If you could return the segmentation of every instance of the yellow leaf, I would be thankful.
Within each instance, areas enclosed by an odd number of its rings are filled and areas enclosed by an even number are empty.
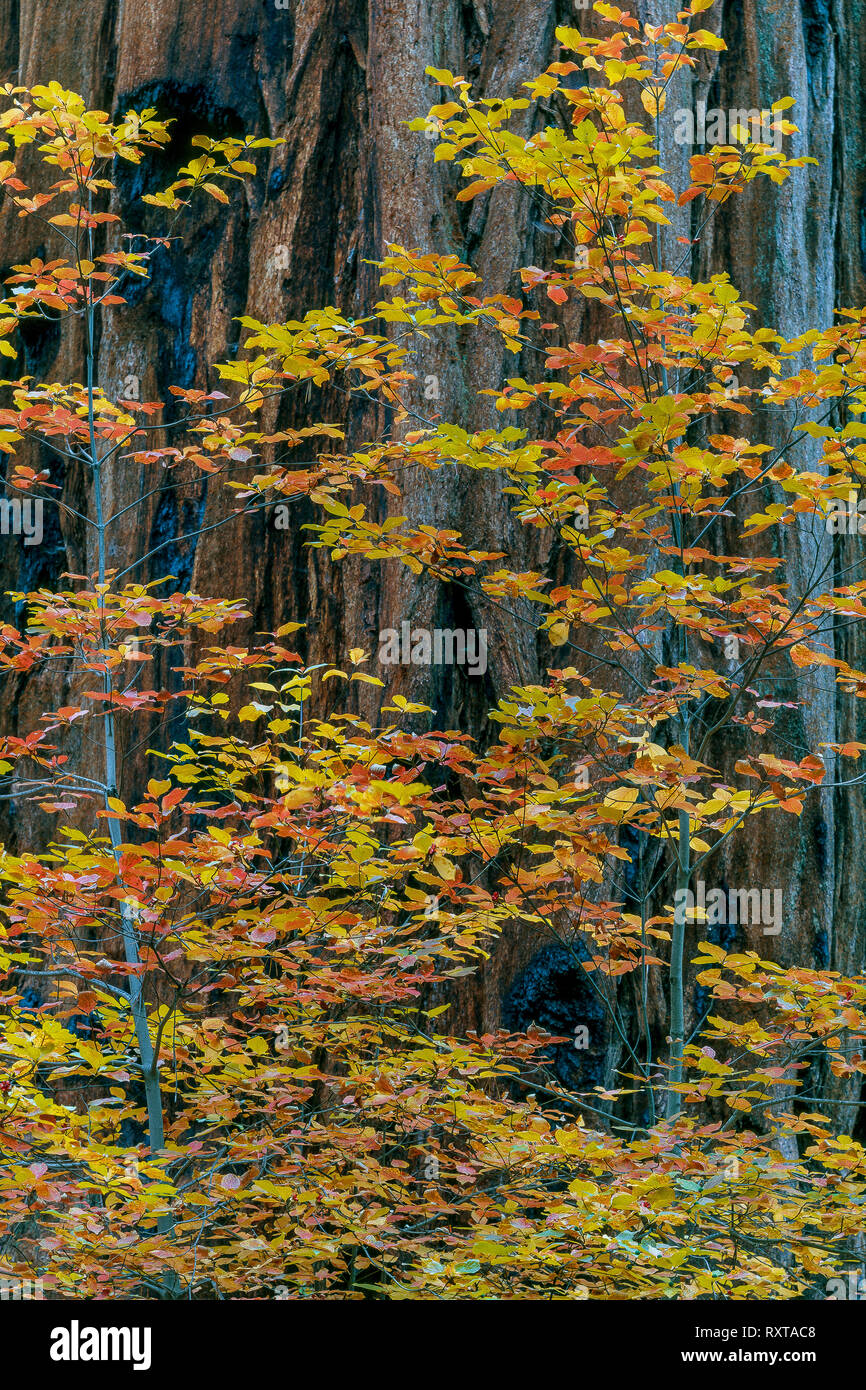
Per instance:
[[[614,790],[605,797],[603,805],[599,810],[603,818],[616,821],[622,819],[638,799],[639,791],[638,787],[622,787]]]
[[[660,88],[645,88],[641,90],[641,102],[644,108],[647,112],[653,118],[664,111],[666,103],[666,93]]]
[[[439,69],[432,67],[426,67],[425,73],[441,86],[452,87],[459,81],[449,70]]]
[[[568,1189],[571,1194],[584,1198],[597,1195],[599,1190],[596,1185],[590,1182],[577,1179],[570,1183]]]
[[[750,1112],[752,1108],[751,1103],[747,1100],[741,1097],[727,1097],[727,1103],[729,1107],[738,1111]]]
[[[586,1144],[586,1136],[580,1131],[557,1129],[555,1136],[557,1144],[565,1153],[576,1153],[582,1151]]]
[[[433,859],[433,863],[437,871],[446,881],[450,882],[454,880],[456,876],[456,867],[449,861],[440,856],[436,855]]]
[[[722,51],[727,49],[727,45],[719,36],[706,30],[694,30],[687,45],[688,49],[699,48],[704,48],[716,51]]]

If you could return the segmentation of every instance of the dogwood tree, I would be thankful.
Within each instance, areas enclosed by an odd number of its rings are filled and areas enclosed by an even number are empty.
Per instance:
[[[3,1266],[63,1297],[769,1297],[820,1295],[861,1261],[864,1151],[821,1107],[824,1078],[862,1075],[866,980],[726,949],[697,886],[735,836],[766,834],[810,798],[859,781],[841,771],[864,745],[833,743],[792,758],[777,717],[791,669],[830,668],[840,689],[860,698],[866,677],[835,654],[834,632],[862,620],[864,580],[840,570],[828,517],[859,483],[866,381],[860,308],[792,342],[757,322],[727,273],[699,284],[663,257],[670,212],[690,205],[698,237],[720,205],[760,177],[780,183],[804,161],[783,154],[787,100],[761,113],[763,144],[742,130],[691,159],[688,184],[676,189],[658,160],[667,95],[679,70],[722,41],[698,25],[708,0],[692,0],[671,25],[651,27],[603,3],[604,37],[559,28],[562,57],[515,96],[477,101],[464,77],[434,70],[446,98],[413,125],[437,136],[435,159],[460,166],[463,201],[496,190],[532,200],[559,241],[550,265],[515,268],[514,293],[495,292],[453,253],[389,244],[380,262],[384,299],[360,322],[327,305],[283,324],[246,319],[237,358],[214,364],[213,389],[173,388],[171,402],[128,399],[98,380],[97,337],[106,321],[120,333],[128,283],[155,275],[195,198],[225,199],[275,141],[202,138],[170,187],[143,197],[164,225],[124,232],[115,204],[116,161],[140,162],[169,143],[169,126],[151,109],[112,120],[57,85],[5,89],[0,182],[57,254],[14,267],[1,310],[0,351],[12,364],[22,322],[47,316],[75,326],[81,381],[6,380],[0,426],[8,490],[69,509],[57,486],[64,468],[81,470],[89,571],[15,598],[25,617],[1,628],[5,678],[59,666],[69,695],[25,734],[0,739],[5,795],[35,802],[56,827],[46,842],[4,853],[0,1118]],[[145,575],[153,556],[123,553],[111,480],[134,463],[161,485],[202,474],[233,492],[237,514],[305,501],[317,510],[309,544],[428,577],[533,615],[546,673],[489,709],[490,738],[437,727],[431,710],[389,689],[391,666],[354,646],[340,669],[309,669],[293,647],[297,624],[234,641],[249,615],[242,595],[201,595]],[[619,1074],[580,1092],[562,1085],[548,1067],[553,1039],[538,1028],[461,1036],[448,1027],[454,983],[480,970],[504,930],[516,928],[562,944],[603,1007],[620,1056]],[[562,582],[514,567],[499,538],[410,524],[399,503],[419,473],[454,469],[492,471],[521,524],[550,536],[565,557]],[[490,425],[472,432],[417,408],[424,339],[455,328],[504,342],[523,372],[489,384]],[[392,425],[357,449],[346,448],[340,420],[279,428],[281,397],[328,383],[383,403]],[[382,692],[376,723],[323,703],[322,692],[361,681]],[[815,559],[798,590],[780,576],[782,539],[794,528],[812,538]],[[558,309],[592,300],[609,323],[602,340],[568,341]],[[695,959],[708,1006],[690,1034],[684,972]],[[795,422],[777,448],[760,437],[767,412]],[[46,187],[26,186],[17,157],[36,148]],[[150,778],[138,786],[123,750],[146,746]],[[721,731],[738,742],[733,767],[712,765]],[[667,1032],[653,1029],[650,1000],[665,996]],[[534,104],[541,118],[519,135],[513,117]],[[547,430],[521,429],[520,413],[531,409]],[[158,689],[158,660],[177,678]]]

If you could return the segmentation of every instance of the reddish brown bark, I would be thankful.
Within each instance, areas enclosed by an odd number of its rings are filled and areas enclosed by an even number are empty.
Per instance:
[[[365,262],[381,254],[385,240],[455,252],[478,268],[491,291],[513,289],[516,266],[549,260],[555,251],[528,198],[498,193],[468,205],[454,203],[455,174],[432,160],[432,145],[403,125],[437,98],[425,66],[451,67],[491,94],[509,93],[553,56],[556,22],[594,22],[551,0],[293,0],[287,9],[259,0],[138,0],[134,5],[98,0],[60,7],[52,0],[0,0],[0,50],[4,79],[29,83],[57,79],[112,113],[147,103],[176,118],[179,150],[195,130],[286,136],[261,178],[224,209],[203,210],[147,290],[101,339],[99,376],[108,389],[137,374],[144,398],[159,399],[170,384],[217,385],[211,366],[237,344],[239,313],[279,321],[326,302],[358,317],[378,298],[376,271]],[[705,19],[725,36],[730,51],[682,82],[677,100],[729,107],[760,106],[789,92],[797,98],[795,151],[818,157],[821,167],[799,170],[781,189],[764,183],[720,213],[692,273],[728,269],[763,319],[789,335],[831,322],[834,305],[862,303],[864,291],[864,142],[859,91],[866,38],[862,0],[778,0],[771,6],[743,0],[717,5]],[[251,600],[256,630],[294,619],[309,624],[299,647],[309,664],[338,659],[351,645],[375,650],[380,630],[401,623],[484,627],[489,633],[489,669],[484,681],[433,668],[397,667],[398,690],[435,706],[438,724],[484,734],[484,710],[513,684],[537,679],[545,659],[528,612],[506,613],[392,567],[331,563],[326,553],[305,546],[308,509],[296,507],[289,531],[276,531],[261,517],[182,539],[229,514],[227,495],[198,481],[134,505],[153,480],[130,461],[116,473],[111,508],[131,507],[115,540],[115,558],[155,551],[140,577],[170,572],[199,591]],[[775,939],[747,935],[748,945],[786,961],[857,971],[863,964],[863,796],[820,793],[800,820],[786,816],[730,854],[723,871],[728,882],[778,884],[785,889],[785,930]],[[515,566],[561,572],[562,558],[514,522],[495,476],[442,471],[419,476],[398,508],[412,520],[461,530],[474,545],[511,551]],[[421,372],[438,377],[441,415],[478,425],[493,416],[478,390],[520,370],[492,338],[454,334],[425,346]],[[456,1024],[486,1028],[500,1023],[505,992],[539,946],[535,936],[515,925],[481,976],[460,997]],[[6,541],[0,551],[3,588],[24,588],[94,566],[85,534],[64,519],[53,541],[32,552]],[[831,683],[810,678],[807,705],[787,731],[801,754],[827,738],[863,737],[863,719]],[[7,682],[0,692],[0,727],[21,732],[63,697],[63,676]],[[356,443],[387,421],[332,391],[287,403],[280,423],[328,419],[345,425]],[[43,378],[80,377],[81,342],[32,332],[26,369]],[[1,208],[2,264],[36,253],[28,225]],[[22,814],[7,821],[8,843],[37,843],[47,828]],[[796,537],[788,554],[789,575],[796,580],[810,557]],[[676,5],[641,0],[641,18],[669,19]],[[122,170],[122,212],[133,213],[137,178]],[[861,666],[863,637],[847,637],[838,654]],[[668,139],[662,155],[671,170],[682,169],[686,152]],[[353,686],[361,713],[375,714],[376,692]],[[88,483],[71,469],[63,493],[73,503]],[[690,230],[686,209],[665,240],[669,256],[679,253],[672,237]],[[664,1032],[664,1000],[657,998],[654,1025]],[[712,754],[720,761],[731,755],[724,741]],[[831,1081],[831,1095],[855,1098]]]

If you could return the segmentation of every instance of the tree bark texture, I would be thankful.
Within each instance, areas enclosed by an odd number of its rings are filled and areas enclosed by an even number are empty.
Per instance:
[[[169,385],[219,387],[212,363],[236,352],[239,314],[279,322],[329,302],[359,318],[380,298],[375,267],[386,240],[456,254],[479,270],[488,293],[518,289],[517,266],[552,262],[558,247],[527,195],[499,190],[465,205],[453,201],[460,180],[451,165],[433,164],[434,145],[404,126],[439,98],[424,68],[442,66],[470,78],[479,94],[509,95],[556,56],[555,25],[566,22],[588,29],[600,21],[560,0],[350,0],[164,0],[0,0],[2,80],[30,84],[57,79],[112,115],[147,105],[177,120],[172,154],[119,171],[118,207],[132,230],[157,225],[136,195],[166,184],[196,131],[220,135],[247,131],[286,139],[228,208],[202,204],[129,309],[112,317],[99,343],[99,382],[115,393],[135,374],[144,400],[163,399]],[[866,157],[861,74],[866,53],[865,0],[722,0],[701,19],[724,36],[729,49],[681,77],[671,105],[758,109],[788,93],[796,98],[792,152],[818,158],[779,187],[764,180],[721,210],[687,268],[697,279],[727,269],[761,320],[788,336],[831,323],[835,306],[863,304],[866,285]],[[434,706],[436,725],[485,737],[485,710],[514,684],[534,682],[551,662],[528,609],[502,610],[392,566],[331,559],[306,545],[312,508],[293,504],[287,531],[261,516],[191,536],[230,514],[231,496],[196,476],[137,505],[153,478],[129,458],[106,479],[107,507],[129,509],[112,539],[108,565],[153,552],[134,576],[145,581],[169,572],[199,593],[249,599],[258,631],[292,620],[308,624],[296,643],[307,663],[336,662],[353,646],[376,652],[380,630],[401,625],[486,628],[489,666],[483,681],[449,667],[394,666],[392,691]],[[856,973],[864,967],[864,800],[861,794],[821,792],[808,801],[802,818],[780,815],[737,843],[715,872],[718,883],[783,887],[785,920],[779,936],[741,928],[739,944],[781,961]],[[382,504],[420,523],[459,530],[473,546],[510,551],[513,567],[568,578],[567,559],[541,535],[516,524],[496,474],[422,471],[402,500]],[[534,367],[507,354],[493,335],[453,331],[423,345],[417,407],[426,375],[438,379],[437,411],[465,426],[510,422],[476,392]],[[0,579],[8,590],[57,584],[60,572],[93,573],[95,556],[84,531],[63,519],[37,548],[6,538],[0,545]],[[455,1027],[486,1029],[508,1020],[505,1000],[542,943],[517,924],[457,1000]],[[864,717],[827,677],[808,672],[798,686],[805,703],[784,728],[795,757],[824,741],[864,738]],[[350,445],[389,427],[388,415],[332,389],[288,397],[278,416],[281,427],[326,419],[347,427]],[[0,691],[0,726],[7,734],[33,728],[43,711],[63,702],[65,676],[58,673],[8,681]],[[81,378],[82,344],[76,333],[29,329],[25,369],[39,379]],[[49,239],[34,246],[32,225],[0,205],[0,266],[58,252]],[[2,830],[10,847],[39,844],[49,825],[30,809],[13,810]],[[787,577],[802,579],[814,551],[795,532],[786,543]],[[667,265],[684,252],[673,238],[691,232],[691,210],[684,208],[664,235]],[[87,477],[51,466],[67,501],[86,500]],[[674,177],[683,175],[689,151],[674,143],[670,121],[661,160]],[[675,0],[637,0],[640,19],[662,23],[675,17]],[[586,337],[601,330],[588,307],[568,310],[569,336]],[[862,668],[866,635],[854,628],[837,654]],[[375,718],[380,691],[348,686],[361,717]],[[827,1079],[830,1096],[858,1101],[857,1083]],[[706,760],[721,768],[737,754],[724,739]],[[687,1035],[700,1003],[693,981],[687,985]],[[121,747],[126,776],[135,779],[141,753]],[[666,1032],[666,1001],[651,998],[656,1031]],[[98,746],[82,741],[80,757],[98,767]],[[606,1075],[617,1058],[615,1038],[603,1047]],[[551,422],[520,415],[513,422],[543,431]],[[839,1106],[841,1127],[855,1126],[854,1106]],[[153,729],[154,744],[182,731]],[[323,698],[347,699],[334,681]],[[738,432],[764,430],[758,415]]]

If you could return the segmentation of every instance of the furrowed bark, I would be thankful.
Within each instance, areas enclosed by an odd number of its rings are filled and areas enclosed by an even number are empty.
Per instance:
[[[218,384],[208,370],[237,340],[236,314],[281,321],[328,302],[359,317],[380,297],[373,266],[387,236],[466,257],[500,290],[514,290],[514,266],[550,263],[550,241],[524,202],[497,194],[456,206],[452,176],[400,122],[427,111],[439,93],[423,72],[428,63],[464,73],[481,94],[510,95],[558,54],[553,28],[564,21],[591,30],[597,17],[553,0],[406,1],[298,0],[286,11],[256,0],[177,5],[174,0],[86,0],[65,10],[46,0],[0,5],[0,53],[4,80],[32,83],[56,79],[114,115],[138,103],[181,118],[181,134],[249,130],[288,138],[259,185],[219,214],[198,210],[187,232],[185,256],[104,332],[95,350],[100,382],[117,382],[134,370],[151,400],[175,383],[209,389]],[[789,92],[797,98],[792,152],[819,159],[780,188],[762,182],[720,209],[702,246],[694,248],[687,269],[699,280],[725,269],[764,321],[788,336],[831,325],[834,307],[865,301],[866,133],[860,111],[866,28],[864,1],[722,0],[702,17],[730,46],[681,80],[660,127],[663,165],[682,177],[690,153],[671,136],[673,106],[761,107]],[[276,533],[259,518],[243,520],[228,545],[218,531],[189,542],[200,507],[208,523],[228,513],[218,489],[171,490],[137,508],[142,472],[131,460],[101,479],[108,515],[130,507],[109,538],[120,554],[143,555],[171,529],[184,581],[201,592],[248,598],[257,632],[291,620],[309,622],[299,650],[306,663],[337,665],[350,646],[374,647],[379,631],[410,615],[415,625],[489,627],[490,671],[475,685],[430,669],[403,667],[397,693],[434,707],[438,724],[484,736],[484,710],[517,681],[536,681],[544,659],[526,615],[493,614],[473,599],[469,613],[454,621],[455,596],[424,580],[355,560],[342,567],[303,547],[311,509],[293,511],[291,532]],[[779,938],[746,924],[737,943],[786,964],[857,972],[866,951],[863,856],[866,805],[861,795],[819,793],[803,812],[729,845],[715,871],[729,882],[785,886],[785,925]],[[518,527],[489,476],[429,478],[393,505],[417,523],[455,527],[473,544],[511,550],[515,568],[536,569],[563,583],[574,578],[549,542]],[[524,369],[480,339],[432,344],[426,370],[439,376],[441,418],[487,424],[475,392]],[[536,935],[515,923],[477,977],[460,985],[451,1015],[455,1031],[500,1027],[505,996],[540,946]],[[785,736],[804,751],[824,741],[866,738],[866,715],[831,684],[793,677],[809,706],[789,718]],[[38,556],[6,545],[0,552],[0,589],[27,590],[29,567],[51,585],[62,570],[93,572],[95,549],[85,530],[66,517]],[[0,724],[7,733],[25,732],[65,700],[64,674],[52,667],[0,688]],[[323,392],[287,406],[281,424],[290,427],[325,418],[347,424],[351,444],[385,423]],[[45,327],[28,347],[27,369],[42,380],[76,379],[82,344]],[[45,844],[53,822],[33,806],[11,823],[4,807],[0,837],[12,848]],[[839,1128],[862,1134],[859,1079],[827,1077]],[[30,228],[3,205],[0,222],[7,266],[34,255]],[[840,633],[835,654],[861,669],[866,663],[866,635],[854,628]],[[656,1049],[671,1025],[661,988],[645,1001]],[[667,23],[678,7],[667,0],[636,0],[640,22]],[[735,738],[723,731],[705,759],[724,773],[735,755]],[[130,793],[141,787],[142,764],[124,753],[122,728],[114,733]],[[88,480],[71,467],[62,479],[66,498],[80,500]],[[685,1034],[692,1025],[691,968],[683,951]],[[804,545],[793,537],[785,562],[792,578],[804,567]],[[691,232],[688,210],[678,210],[661,241]],[[575,339],[591,340],[595,320],[576,314],[568,327]],[[352,689],[363,717],[376,718],[376,695]],[[139,577],[145,582],[165,570],[160,554]],[[851,563],[857,541],[850,539],[838,568]]]

